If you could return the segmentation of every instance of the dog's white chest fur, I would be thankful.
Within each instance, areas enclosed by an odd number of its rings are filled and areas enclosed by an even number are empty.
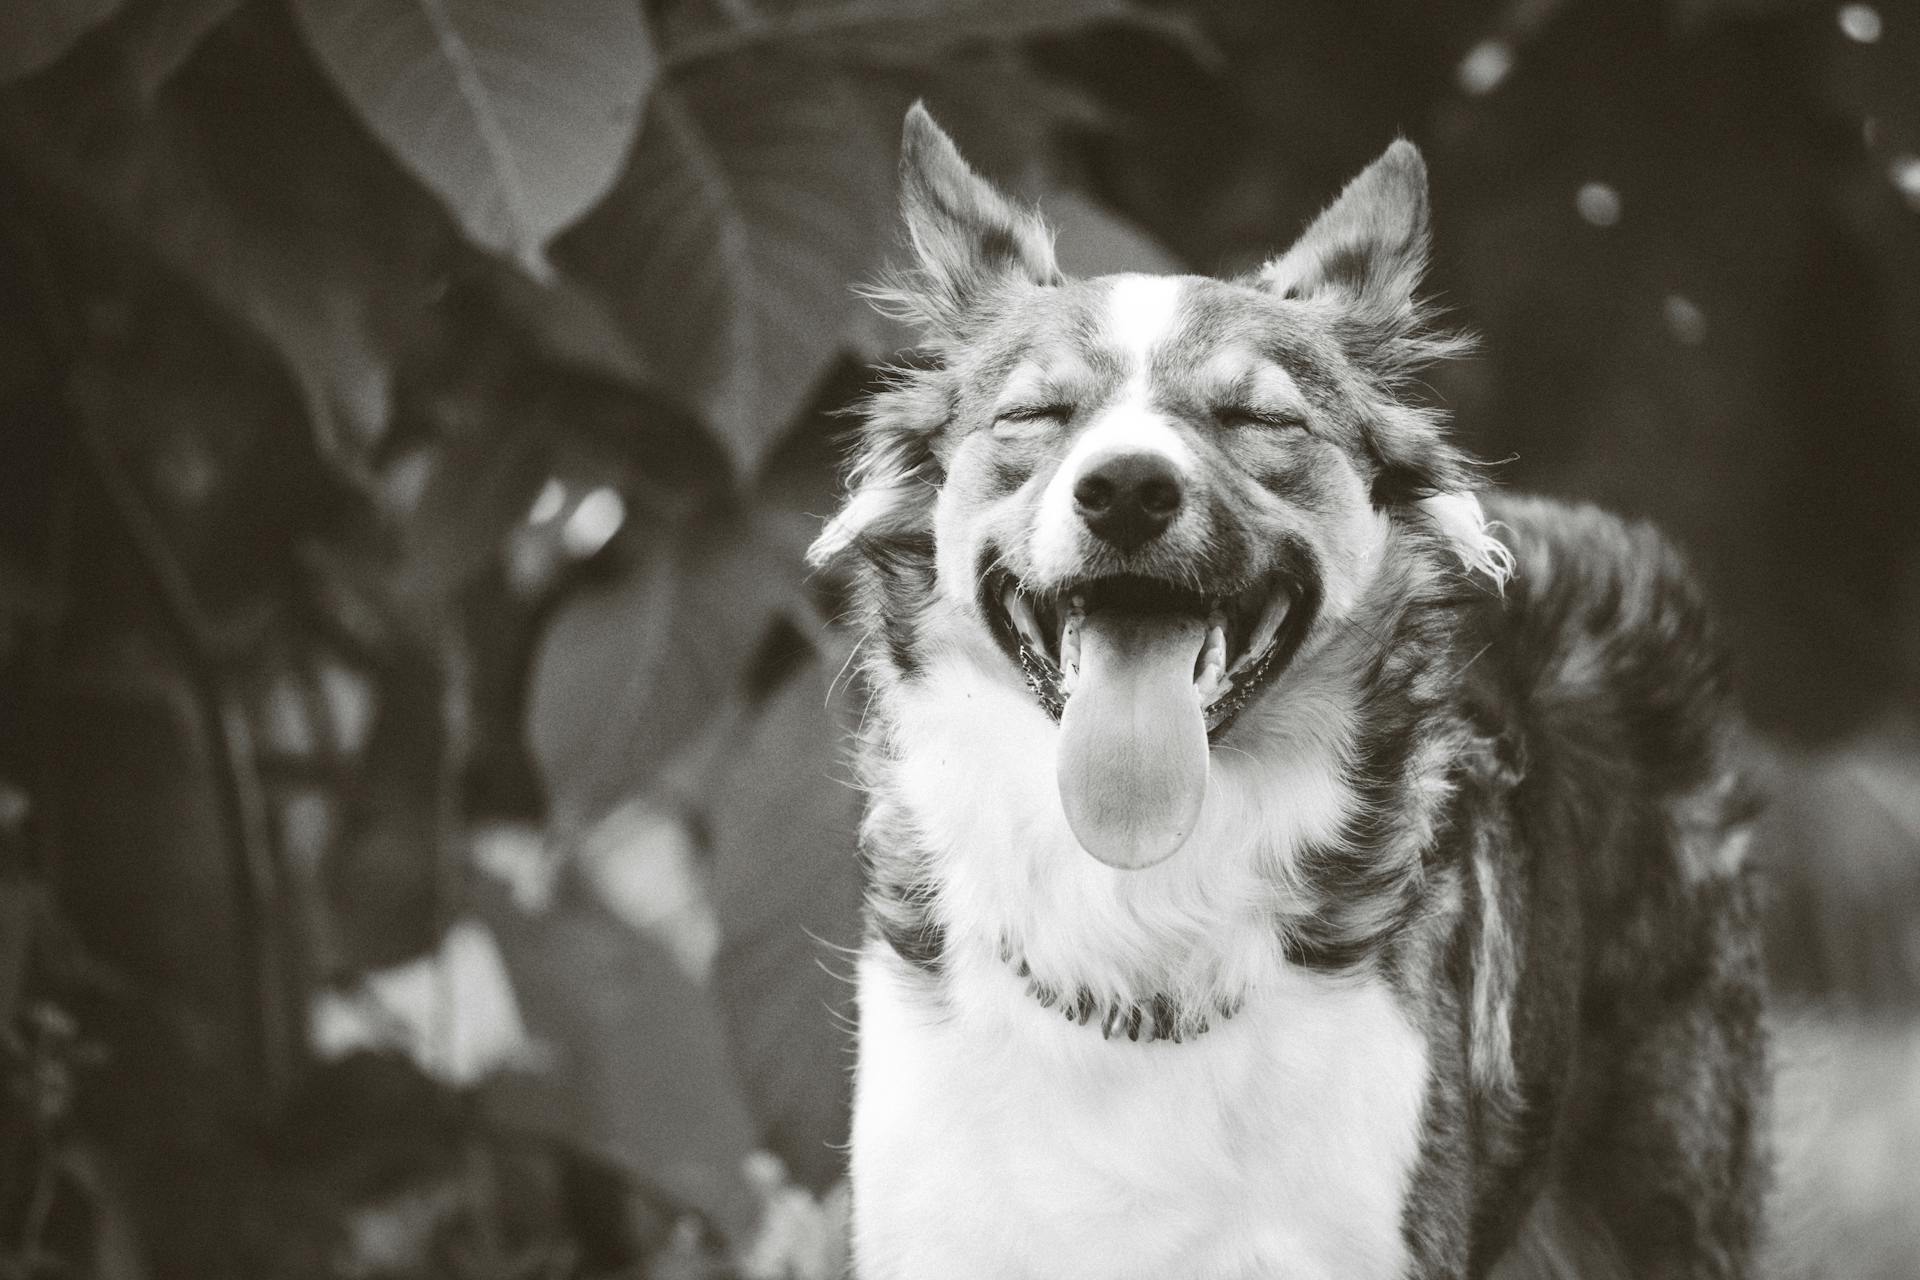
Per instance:
[[[1401,1206],[1418,1151],[1428,1066],[1424,1040],[1379,978],[1319,976],[1286,964],[1270,921],[1275,866],[1303,838],[1336,830],[1344,796],[1334,749],[1303,740],[1293,766],[1220,752],[1199,830],[1180,856],[1142,872],[1102,867],[1073,843],[1052,783],[1056,731],[1021,690],[954,652],[933,659],[925,686],[896,700],[894,796],[911,813],[941,887],[936,910],[947,939],[939,980],[915,973],[877,941],[860,964],[860,1047],[852,1141],[856,1252],[861,1280],[1072,1280],[1398,1277],[1405,1269]],[[1019,948],[1037,975],[1066,991],[1212,990],[1246,999],[1238,1015],[1183,1043],[1112,1041],[1036,1001],[999,951],[1002,939]],[[1289,693],[1297,723],[1336,723],[1309,679]]]
[[[1213,1278],[1394,1277],[1405,1271],[1400,1207],[1417,1153],[1426,1074],[1425,1044],[1378,979],[1334,981],[1304,973],[1255,999],[1239,1016],[1184,1044],[1110,1042],[1032,1001],[1009,971],[998,993],[978,989],[964,1002],[929,1002],[927,990],[891,956],[875,951],[860,967],[860,1050],[852,1146],[857,1273],[863,1280]],[[996,977],[984,969],[961,980],[978,988]]]

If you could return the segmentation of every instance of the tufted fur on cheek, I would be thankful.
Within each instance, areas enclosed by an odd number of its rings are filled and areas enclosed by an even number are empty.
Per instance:
[[[1376,506],[1404,510],[1448,541],[1464,568],[1502,587],[1511,568],[1511,557],[1487,528],[1474,493],[1483,483],[1476,464],[1447,439],[1444,413],[1412,396],[1417,378],[1431,363],[1471,352],[1472,338],[1436,327],[1432,309],[1418,292],[1429,258],[1430,222],[1426,167],[1416,147],[1402,138],[1358,176],[1289,249],[1261,270],[1258,282],[1271,293],[1317,311],[1368,385],[1364,431],[1376,469],[1371,496]]]
[[[952,417],[951,397],[940,370],[898,369],[889,385],[867,399],[860,411],[865,423],[847,479],[849,497],[807,551],[808,564],[821,569],[851,550],[869,561],[893,547],[930,537],[934,506],[945,475],[938,448],[939,435]]]

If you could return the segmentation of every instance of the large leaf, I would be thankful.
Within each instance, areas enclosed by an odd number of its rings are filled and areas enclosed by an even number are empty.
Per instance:
[[[490,1110],[499,1119],[560,1138],[669,1193],[674,1200],[699,1207],[736,1239],[747,1236],[759,1209],[742,1166],[755,1145],[754,1127],[727,1059],[725,1032],[706,994],[681,972],[664,949],[600,910],[575,905],[534,917],[497,903],[488,911],[531,1036],[553,1052],[544,1070],[498,1078],[486,1090]]]
[[[236,13],[248,0],[142,0],[119,21],[121,62],[139,103],[151,105],[162,88],[189,61],[209,35]]]
[[[749,662],[780,612],[807,608],[799,589],[801,567],[756,526],[743,520],[710,519],[690,527],[662,528],[631,571],[614,584],[577,595],[558,613],[535,652],[528,695],[529,739],[547,788],[555,822],[564,831],[579,830],[624,799],[656,788],[667,762],[718,746],[737,719]]]
[[[831,1180],[841,1165],[836,1148],[846,1135],[852,990],[847,981],[848,952],[858,940],[859,889],[855,850],[859,794],[851,787],[845,727],[827,704],[828,670],[816,664],[795,675],[772,697],[715,789],[709,823],[715,858],[715,892],[722,942],[714,979],[735,1047],[735,1058],[767,1140],[800,1178],[819,1185]]]
[[[302,54],[297,37],[278,10],[258,6],[223,23],[209,6],[182,5],[132,14],[118,26],[114,59],[127,65],[141,93],[168,87],[151,110],[131,110],[117,93],[103,92],[96,71],[64,64],[13,96],[0,116],[0,144],[52,208],[76,210],[78,228],[105,228],[150,247],[157,259],[274,344],[305,399],[310,421],[328,457],[350,464],[377,443],[386,428],[394,357],[408,345],[447,327],[434,313],[458,236],[440,210],[342,110],[327,82]],[[176,66],[197,43],[205,20],[217,26],[201,53]],[[163,24],[157,15],[174,11],[181,25]]]
[[[293,7],[312,47],[367,125],[452,209],[472,239],[544,275],[544,246],[600,199],[619,170],[653,81],[657,61],[637,4],[628,0],[294,0]]]
[[[659,86],[631,167],[602,209],[555,247],[556,260],[608,296],[655,367],[725,440],[742,470],[750,474],[770,442],[787,426],[831,357],[843,349],[870,350],[879,331],[851,286],[872,275],[889,238],[898,116],[855,79],[838,70],[754,57],[726,60]]]
[[[119,6],[121,0],[9,0],[0,7],[0,84],[52,64],[86,32],[110,16]]]
[[[1161,33],[1191,48],[1199,48],[1197,29],[1183,16],[1148,8],[1127,0],[829,0],[800,0],[796,3],[765,6],[778,11],[763,21],[741,25],[721,6],[675,5],[676,26],[669,28],[664,57],[669,66],[682,66],[759,45],[776,44],[790,50],[805,46],[810,53],[921,62],[962,44],[1000,42],[1068,31],[1100,23],[1125,24]]]

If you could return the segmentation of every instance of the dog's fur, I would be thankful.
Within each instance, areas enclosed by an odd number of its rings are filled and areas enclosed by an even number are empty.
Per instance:
[[[851,1164],[856,1272],[864,1280],[1175,1277],[1447,1277],[1499,1274],[1740,1277],[1753,1257],[1763,1170],[1763,1048],[1749,878],[1739,856],[1748,796],[1731,765],[1725,667],[1688,573],[1656,532],[1585,507],[1478,496],[1478,471],[1409,390],[1419,370],[1463,345],[1434,329],[1416,294],[1427,243],[1426,172],[1414,147],[1396,142],[1281,256],[1252,278],[1061,277],[1045,224],[977,178],[922,110],[907,119],[902,198],[915,263],[875,294],[926,333],[925,356],[872,398],[846,504],[816,544],[815,559],[852,565],[870,704],[861,743],[869,933],[858,965],[860,1028]],[[1282,580],[1294,603],[1273,670],[1215,739],[1200,825],[1173,858],[1140,871],[1104,866],[1075,842],[1055,786],[1057,692],[1025,671],[987,585],[1008,580],[1038,591],[1121,570],[1216,593]],[[1159,540],[1125,554],[1086,536],[1067,493],[1089,457],[1116,446],[1170,458],[1198,499]]]

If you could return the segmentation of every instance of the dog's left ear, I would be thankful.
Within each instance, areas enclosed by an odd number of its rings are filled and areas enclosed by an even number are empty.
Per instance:
[[[1036,212],[1021,207],[972,171],[946,133],[934,121],[922,103],[913,104],[904,121],[901,161],[901,212],[917,266],[873,294],[881,306],[942,336],[960,337],[967,315],[996,285],[1011,279],[1042,285],[1058,283],[1062,278],[1054,256],[1052,231]]]
[[[1416,146],[1403,138],[1395,142],[1346,187],[1332,205],[1320,214],[1290,249],[1267,265],[1259,275],[1267,288],[1283,298],[1309,298],[1335,295],[1358,311],[1360,320],[1386,325],[1411,324],[1416,318],[1415,293],[1428,262],[1429,204],[1426,166]]]
[[[1428,363],[1472,349],[1469,338],[1432,329],[1417,293],[1429,259],[1430,207],[1426,166],[1416,146],[1401,138],[1365,169],[1284,253],[1259,273],[1263,286],[1282,298],[1325,301],[1337,305],[1338,331],[1349,353],[1391,392],[1401,391]],[[1481,486],[1476,464],[1446,439],[1441,414],[1418,404],[1392,399],[1367,426],[1368,443],[1377,463],[1373,497],[1377,505],[1416,508],[1460,559],[1464,568],[1502,586],[1512,571],[1512,556],[1490,531],[1475,490]]]

